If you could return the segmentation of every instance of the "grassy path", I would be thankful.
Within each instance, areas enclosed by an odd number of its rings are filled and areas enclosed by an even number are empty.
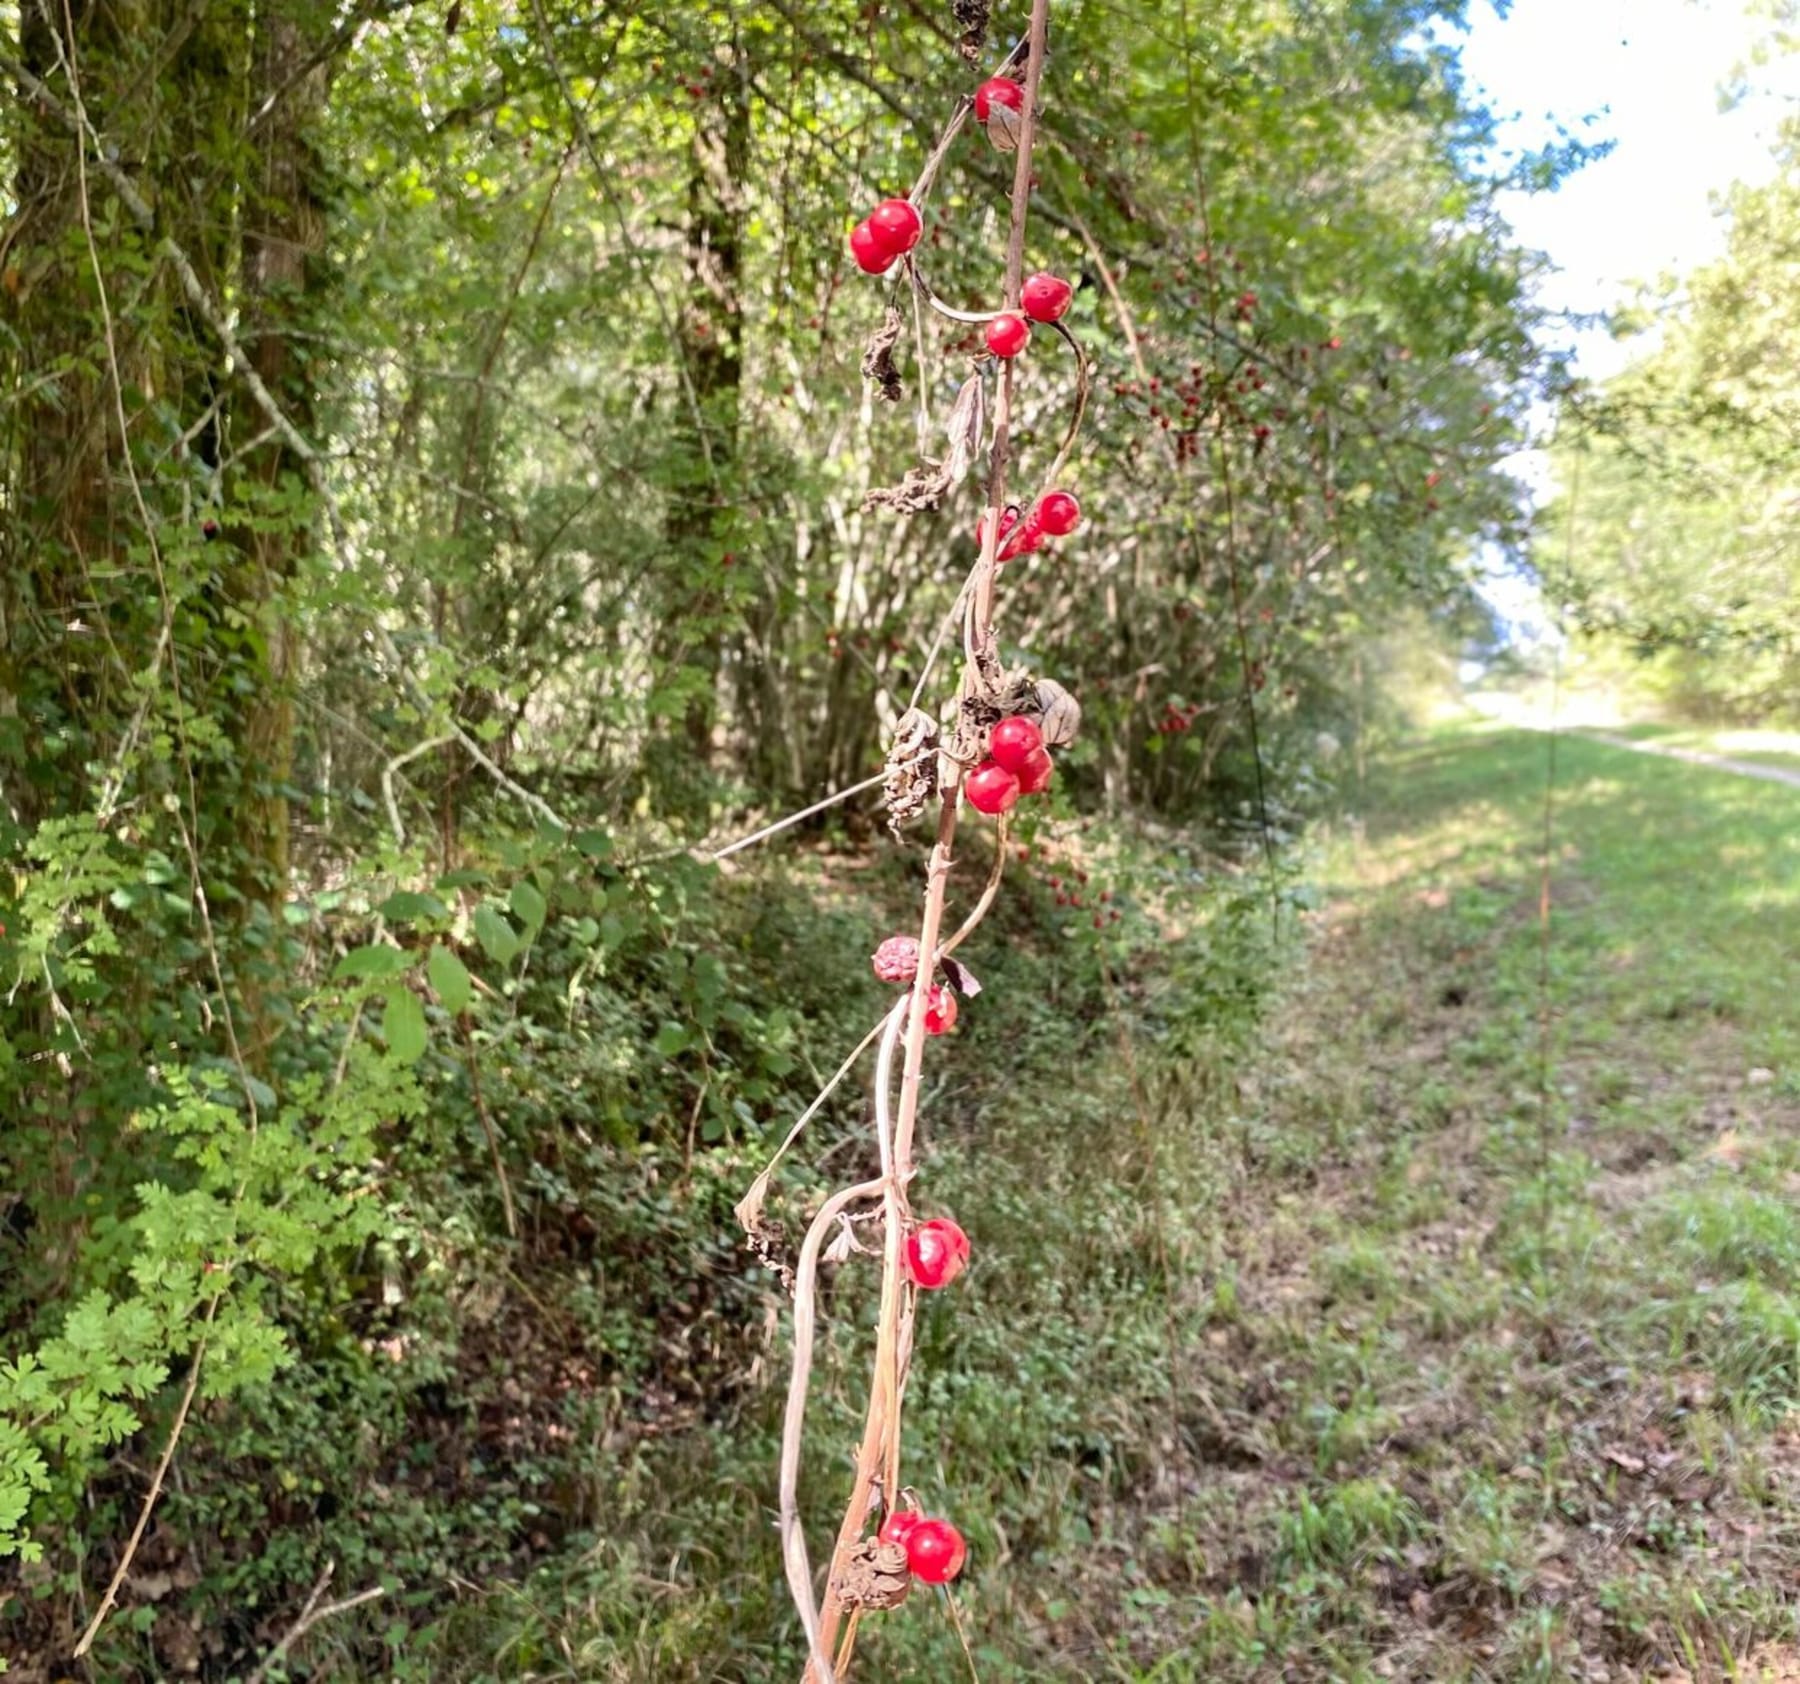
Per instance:
[[[1200,1457],[1185,1501],[1163,1515],[1171,1558],[1145,1576],[1171,1593],[1137,1637],[1136,1679],[1744,1679],[1800,1677],[1792,1642],[1800,1560],[1800,1008],[1800,802],[1789,789],[1565,739],[1555,795],[1547,1088],[1542,1083],[1538,895],[1546,739],[1487,727],[1438,735],[1391,763],[1365,833],[1335,846],[1312,958],[1231,1121],[1238,1166],[1184,1378]]]

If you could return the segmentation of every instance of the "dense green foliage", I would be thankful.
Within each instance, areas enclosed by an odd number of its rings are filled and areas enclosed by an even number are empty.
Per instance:
[[[850,210],[907,181],[969,75],[945,16],[820,7],[422,5],[0,6],[0,167],[0,1117],[0,1538],[11,1658],[65,1666],[178,1429],[174,1467],[90,1664],[105,1679],[243,1676],[286,1630],[326,1562],[339,1592],[386,1580],[387,1596],[333,1622],[314,1676],[509,1676],[550,1664],[551,1643],[496,1659],[537,1610],[496,1612],[480,1591],[559,1548],[636,1576],[628,1536],[664,1437],[697,1460],[738,1431],[758,1445],[778,1287],[735,1243],[731,1197],[878,1008],[865,956],[916,889],[858,808],[812,864],[719,868],[701,844],[871,772],[967,562],[973,500],[905,520],[862,508],[912,457],[911,419],[860,393],[856,366],[880,298],[842,253]],[[992,1243],[1042,1296],[994,1337],[981,1372],[1033,1374],[1029,1410],[977,1385],[956,1432],[1027,1469],[1107,1460],[1058,1381],[1097,1360],[1129,1390],[1161,1310],[1135,1274],[1119,1352],[1095,1357],[1090,1284],[1039,1243],[1091,1149],[1118,1145],[1118,1071],[1071,1085],[1065,1068],[1138,1033],[1177,1058],[1240,1034],[1267,988],[1265,886],[1234,863],[1259,797],[1284,824],[1366,720],[1366,668],[1399,610],[1459,625],[1472,542],[1516,538],[1511,488],[1492,466],[1514,439],[1535,378],[1520,272],[1474,159],[1488,128],[1419,26],[1462,10],[1398,0],[1253,0],[1137,12],[1060,0],[1030,261],[1085,277],[1073,317],[1101,376],[1075,479],[1090,523],[1059,557],[1020,564],[1014,653],[1080,694],[1088,722],[1033,848],[1114,880],[1117,926],[1028,890],[969,956],[991,989],[943,1068],[962,1112],[942,1128],[943,1184],[993,1204]],[[950,298],[991,302],[998,280],[1000,170],[970,135],[930,205],[932,277]],[[1143,1270],[1132,1164],[1095,1201],[1095,1271]],[[1067,393],[1057,377],[1024,384],[1024,471],[1052,452]],[[789,1641],[769,1610],[730,1646],[746,1674]],[[767,1491],[732,1489],[733,1527],[756,1533]],[[1007,1129],[1006,1060],[1040,1128]],[[929,391],[967,347],[935,337]]]
[[[1764,187],[1735,187],[1728,196],[1729,236],[1725,254],[1621,317],[1621,331],[1651,336],[1651,347],[1600,390],[1579,392],[1568,403],[1556,458],[1561,495],[1540,552],[1539,571],[1572,602],[1579,626],[1638,655],[1655,685],[1680,711],[1703,718],[1750,722],[1800,713],[1800,656],[1793,631],[1800,609],[1799,480],[1794,469],[1800,422],[1800,132],[1790,127],[1778,151],[1779,173]]]

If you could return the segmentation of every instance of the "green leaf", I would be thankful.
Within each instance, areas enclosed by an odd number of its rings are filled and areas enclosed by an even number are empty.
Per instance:
[[[529,931],[534,932],[541,929],[546,919],[548,910],[545,898],[534,885],[526,881],[520,881],[514,885],[509,898],[510,909],[517,915]]]
[[[388,991],[383,1020],[383,1031],[388,1044],[389,1055],[396,1063],[409,1064],[416,1062],[424,1053],[428,1044],[428,1034],[423,1007],[418,998],[409,988],[398,986]]]
[[[352,949],[339,960],[332,973],[334,980],[390,980],[399,976],[409,969],[412,962],[411,955],[398,948],[383,943]]]
[[[498,909],[484,903],[476,909],[472,920],[475,933],[483,948],[494,961],[502,966],[510,964],[520,950],[520,939],[510,923]]]
[[[474,996],[470,974],[458,956],[442,944],[433,945],[427,957],[426,970],[431,986],[446,1010],[455,1015],[468,1008]]]
[[[390,922],[409,922],[421,919],[438,919],[447,916],[447,909],[443,902],[430,895],[409,891],[396,891],[379,904],[376,911]]]
[[[666,1020],[659,1028],[653,1043],[654,1050],[661,1056],[667,1058],[676,1056],[690,1045],[690,1038],[686,1029],[682,1024]]]

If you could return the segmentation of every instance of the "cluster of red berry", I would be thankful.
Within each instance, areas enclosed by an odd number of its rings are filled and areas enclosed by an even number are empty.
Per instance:
[[[1185,733],[1191,726],[1201,710],[1198,703],[1190,703],[1184,708],[1177,705],[1171,698],[1165,704],[1163,715],[1156,728],[1158,734],[1166,735]]]
[[[922,1581],[934,1584],[946,1584],[960,1572],[967,1554],[965,1541],[957,1528],[947,1520],[928,1517],[913,1509],[896,1509],[889,1514],[878,1534],[879,1542],[899,1545],[905,1549],[909,1572]]]
[[[1057,490],[1046,494],[1022,517],[1017,507],[1010,507],[999,514],[999,546],[995,559],[1001,563],[1038,550],[1047,537],[1065,536],[1076,530],[1081,520],[1081,508],[1073,493]],[[984,515],[976,522],[975,541],[978,550],[983,546],[988,518]]]
[[[984,337],[988,349],[997,359],[1010,359],[1020,354],[1030,341],[1030,322],[1045,324],[1057,322],[1068,310],[1073,298],[1073,289],[1068,281],[1041,271],[1024,282],[1021,297],[1021,312],[1004,311],[987,322]]]
[[[990,816],[1008,812],[1021,796],[1041,793],[1049,787],[1055,767],[1036,723],[1015,714],[999,721],[990,732],[988,756],[966,779],[964,787],[969,802],[979,811]]]
[[[922,236],[923,224],[918,210],[906,198],[889,198],[878,205],[872,213],[855,227],[849,238],[849,247],[858,267],[868,274],[883,274],[905,253],[911,250]]]

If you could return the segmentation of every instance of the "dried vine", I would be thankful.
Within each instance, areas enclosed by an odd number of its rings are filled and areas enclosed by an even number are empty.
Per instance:
[[[968,1257],[968,1239],[948,1219],[917,1223],[910,1199],[926,1042],[955,1023],[958,999],[978,995],[981,985],[953,953],[973,935],[997,899],[1007,853],[1007,811],[1020,795],[1042,791],[1053,775],[1050,750],[1070,742],[1079,724],[1080,706],[1059,684],[1004,665],[996,625],[997,582],[1002,564],[1076,528],[1081,512],[1072,494],[1052,487],[1073,454],[1091,389],[1089,359],[1061,321],[1071,289],[1054,275],[1025,276],[1025,243],[1050,0],[1033,0],[1028,32],[975,94],[959,99],[906,200],[886,200],[851,236],[857,265],[873,275],[898,268],[910,290],[918,359],[925,360],[924,310],[957,323],[985,323],[988,352],[964,381],[946,426],[950,448],[942,462],[925,457],[898,486],[872,495],[869,503],[909,518],[936,508],[964,479],[987,442],[987,471],[977,553],[896,732],[883,777],[889,819],[896,832],[938,803],[917,937],[892,936],[874,956],[875,974],[908,990],[826,1085],[829,1093],[878,1036],[873,1115],[880,1174],[829,1195],[809,1224],[793,1270],[794,1340],[778,1480],[783,1566],[808,1644],[803,1684],[837,1684],[848,1676],[859,1621],[867,1611],[897,1606],[914,1578],[944,1584],[961,1568],[964,1545],[954,1526],[918,1514],[901,1480],[901,1429],[917,1291],[949,1284]],[[799,1485],[822,1261],[850,1258],[864,1222],[879,1225],[882,1278],[870,1392],[850,1490],[820,1595],[800,1518]],[[912,252],[924,227],[920,209],[972,115],[1015,164],[1000,307],[967,312],[940,301]],[[1037,495],[1025,508],[1008,502],[1016,359],[1031,335],[1030,322],[1050,326],[1075,357],[1070,419]],[[974,903],[946,938],[947,900],[963,801],[997,818],[994,859]],[[862,371],[891,402],[904,395],[898,362],[905,316],[890,303],[873,333]],[[964,658],[961,676],[938,716],[919,706],[948,632],[960,620]],[[775,1166],[772,1161],[738,1209],[739,1218],[764,1256],[774,1244],[760,1213]],[[922,452],[932,429],[922,373],[919,423]],[[822,1093],[790,1132],[783,1153],[824,1100]]]

